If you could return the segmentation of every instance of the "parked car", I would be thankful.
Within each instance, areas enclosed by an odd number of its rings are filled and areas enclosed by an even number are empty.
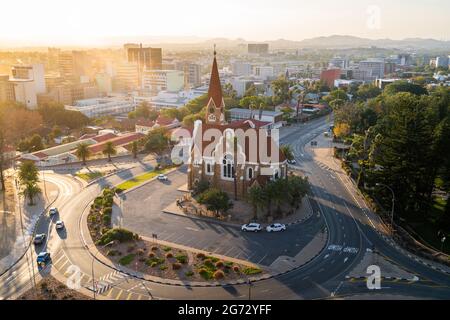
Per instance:
[[[55,227],[57,230],[64,229],[65,226],[63,221],[60,220],[55,223]]]
[[[296,160],[294,159],[290,160],[287,160],[288,164],[296,164]]]
[[[51,259],[50,254],[50,253],[45,251],[40,253],[39,253],[37,257],[37,265],[41,267],[46,265],[50,260]]]
[[[286,226],[284,224],[276,223],[274,224],[272,224],[266,227],[266,231],[269,232],[277,232],[284,231],[286,230]]]
[[[327,130],[325,133],[324,131],[324,136],[327,137],[329,137],[329,133]]]
[[[33,242],[33,243],[37,245],[41,244],[45,241],[46,237],[46,234],[37,234],[34,239]]]
[[[258,223],[251,223],[247,224],[244,224],[241,228],[241,230],[245,232],[249,231],[254,232],[258,232],[262,230],[262,228],[260,224]]]
[[[52,216],[53,216],[59,213],[57,208],[53,207],[49,209],[49,215]]]
[[[317,146],[317,141],[313,140],[312,142],[311,140],[311,144],[310,142],[311,146]]]
[[[158,180],[163,181],[167,181],[168,179],[168,177],[167,176],[163,174],[159,174],[157,177]]]

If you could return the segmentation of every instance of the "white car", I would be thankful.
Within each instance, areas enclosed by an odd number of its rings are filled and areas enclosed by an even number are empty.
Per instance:
[[[258,223],[251,223],[247,224],[244,224],[241,228],[242,231],[247,232],[247,231],[258,232],[262,230],[261,225]]]
[[[167,176],[163,174],[159,174],[157,177],[158,180],[163,181],[167,181],[168,179],[168,177]]]
[[[290,160],[287,160],[288,164],[296,164],[296,160],[294,159]]]
[[[62,221],[57,221],[55,225],[55,227],[58,231],[60,229],[64,229],[64,222]]]
[[[53,207],[49,209],[49,214],[50,216],[54,216],[54,215],[58,214],[58,209],[54,207]]]
[[[269,232],[277,232],[284,231],[286,230],[286,226],[284,224],[276,223],[274,224],[272,224],[266,227],[266,231]]]

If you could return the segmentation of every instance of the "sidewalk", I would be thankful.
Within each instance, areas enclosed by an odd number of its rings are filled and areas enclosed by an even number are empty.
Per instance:
[[[21,258],[28,248],[31,241],[34,230],[40,217],[46,210],[57,198],[59,194],[58,188],[53,184],[49,182],[46,182],[47,197],[43,194],[41,194],[34,199],[35,205],[30,207],[28,204],[28,200],[19,195],[14,185],[14,190],[16,202],[15,217],[15,225],[10,236],[14,236],[15,240],[12,246],[11,246],[9,254],[0,260],[0,275],[12,266]],[[42,181],[39,185],[44,193],[44,187]]]

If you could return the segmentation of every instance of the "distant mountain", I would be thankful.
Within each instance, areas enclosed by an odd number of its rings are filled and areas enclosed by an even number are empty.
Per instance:
[[[381,39],[375,39],[377,40],[344,35],[334,35],[326,37],[319,37],[308,39],[296,42],[298,46],[304,48],[329,48],[334,49],[368,47],[373,47],[371,46],[386,48],[406,48],[429,49],[450,49],[450,41],[441,41],[433,39],[409,38],[401,40]],[[275,41],[274,45],[276,45]]]

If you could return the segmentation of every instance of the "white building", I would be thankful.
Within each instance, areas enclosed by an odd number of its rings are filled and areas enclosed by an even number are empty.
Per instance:
[[[251,78],[245,77],[235,77],[230,80],[230,82],[233,88],[237,93],[238,98],[239,97],[242,97],[245,93],[249,86],[254,83],[255,80]]]
[[[31,109],[35,109],[37,106],[37,98],[36,87],[34,81],[30,79],[14,79],[10,78],[9,82],[13,84],[15,100],[20,103],[24,104],[27,108]]]
[[[255,76],[263,80],[268,80],[274,77],[274,67],[270,66],[256,66],[255,69]]]
[[[144,91],[156,93],[160,91],[170,91],[174,92],[182,90],[184,87],[185,80],[183,71],[175,70],[145,70],[143,74],[142,81],[142,88]]]
[[[236,61],[232,63],[232,71],[233,75],[240,76],[250,76],[252,73],[252,64],[248,62],[238,61]]]
[[[110,115],[115,115],[122,114],[134,111],[135,107],[132,98],[120,97],[109,97],[105,98],[101,98],[78,100],[74,106],[65,106],[65,109],[69,110],[78,111],[90,118],[95,117]]]
[[[383,78],[384,76],[385,64],[384,60],[380,59],[370,59],[362,61],[359,64],[359,70],[363,72],[366,72],[368,77],[371,79],[369,80],[374,80],[378,78]]]
[[[205,93],[202,91],[190,90],[185,91],[175,92],[163,91],[159,92],[158,95],[150,97],[144,96],[137,96],[133,97],[135,106],[139,105],[144,101],[148,103],[148,105],[158,110],[166,108],[180,108],[186,105],[189,101],[201,96]]]
[[[250,119],[269,123],[267,125],[268,129],[280,128],[282,125],[283,117],[283,113],[279,111],[261,110],[254,110],[239,108],[232,108],[228,111],[230,112],[230,117],[231,121],[236,121]]]
[[[17,79],[26,79],[34,81],[36,94],[46,93],[46,86],[45,77],[44,64],[33,64],[31,65],[17,65],[12,67],[12,78]]]

